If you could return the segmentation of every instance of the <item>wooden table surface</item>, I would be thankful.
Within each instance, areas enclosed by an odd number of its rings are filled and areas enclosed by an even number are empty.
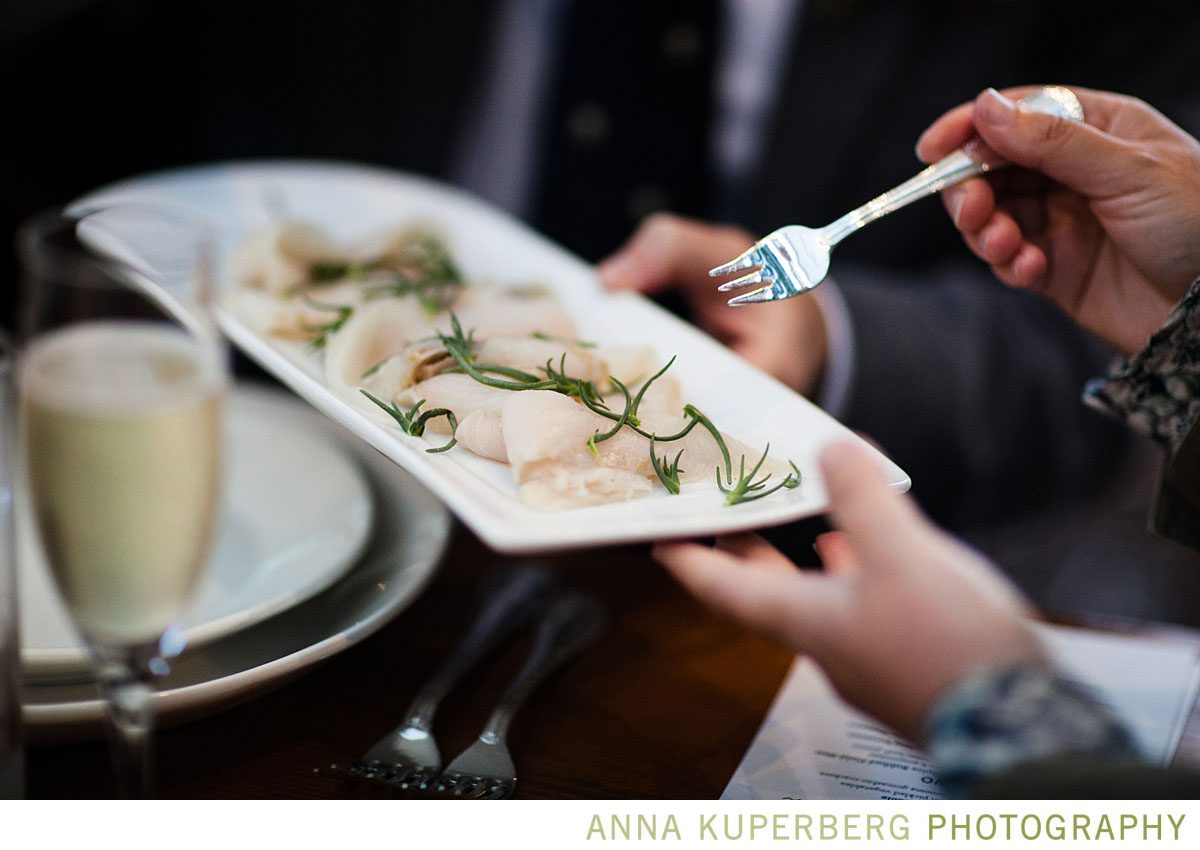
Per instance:
[[[751,741],[792,659],[789,653],[706,612],[679,589],[639,546],[574,554],[551,561],[565,584],[594,591],[605,600],[613,622],[601,642],[546,683],[517,717],[510,738],[523,798],[715,798],[720,794]],[[402,798],[403,792],[346,778],[341,770],[401,719],[401,713],[464,631],[479,580],[501,560],[460,527],[437,577],[412,607],[375,635],[290,683],[212,716],[161,732],[157,740],[157,792],[167,798]],[[435,732],[444,757],[450,757],[471,742],[529,645],[526,637],[505,646],[449,696],[438,715]],[[27,792],[31,797],[84,798],[111,796],[106,746],[101,743],[29,746]],[[1200,712],[1194,710],[1178,759],[1200,765]],[[1200,634],[1178,629],[1171,636],[1200,643]]]

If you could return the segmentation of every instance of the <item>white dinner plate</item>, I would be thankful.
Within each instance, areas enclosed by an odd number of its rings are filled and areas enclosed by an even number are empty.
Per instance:
[[[291,417],[295,406],[275,396],[238,388],[231,395],[225,418],[226,432],[222,510],[212,555],[181,630],[185,643],[195,646],[259,622],[324,590],[346,573],[361,555],[370,538],[373,512],[371,489],[353,456],[318,430],[297,428]],[[83,647],[50,577],[28,519],[27,509],[18,511],[20,617],[23,667],[27,675],[41,677],[76,675],[89,670]]]
[[[758,447],[770,443],[773,456],[793,460],[804,474],[800,488],[729,508],[715,487],[694,484],[677,497],[662,493],[634,501],[548,513],[521,504],[508,467],[459,450],[431,456],[423,450],[435,443],[402,435],[382,413],[365,413],[345,403],[323,385],[320,355],[302,344],[261,338],[228,312],[221,314],[222,328],[239,347],[320,410],[350,429],[418,478],[494,549],[504,552],[534,552],[731,532],[776,525],[821,512],[828,502],[815,458],[830,440],[858,438],[816,406],[752,366],[698,330],[638,295],[604,293],[591,267],[506,214],[462,192],[430,180],[374,168],[344,164],[284,161],[208,165],[138,177],[91,194],[84,203],[142,200],[186,208],[206,218],[214,228],[222,270],[235,246],[285,208],[289,217],[317,222],[336,238],[349,241],[399,225],[418,222],[430,225],[448,239],[451,252],[468,281],[546,284],[560,297],[584,338],[605,344],[654,346],[663,360],[678,355],[672,373],[680,381],[685,399],[706,412],[722,430]],[[901,490],[910,486],[907,474],[876,452],[890,484]]]
[[[344,576],[316,595],[266,619],[187,651],[172,663],[171,675],[162,680],[155,704],[156,724],[169,725],[198,717],[280,683],[371,635],[416,598],[433,574],[449,539],[451,521],[445,508],[407,473],[297,400],[276,391],[241,392],[238,398],[271,410],[277,419],[348,457],[363,472],[375,507],[375,519],[367,548]],[[78,738],[102,733],[103,707],[92,684],[67,681],[31,681],[27,675],[23,690],[24,716],[28,731],[35,740]]]

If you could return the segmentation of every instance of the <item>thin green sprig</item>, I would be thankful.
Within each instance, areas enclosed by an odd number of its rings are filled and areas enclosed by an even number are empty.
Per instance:
[[[621,382],[615,378],[610,377],[610,381],[621,391],[625,400],[625,407],[621,414],[615,418],[615,423],[609,431],[604,432],[596,431],[589,440],[589,444],[594,448],[595,444],[609,439],[616,435],[627,424],[636,427],[639,423],[634,413],[636,405],[627,387]],[[599,414],[607,418],[611,417],[611,411],[606,410]],[[582,401],[583,396],[581,391],[580,397]]]
[[[304,300],[311,306],[317,309],[336,313],[335,318],[328,322],[315,325],[304,325],[304,331],[316,334],[310,345],[314,350],[321,350],[326,346],[330,335],[340,330],[346,323],[354,312],[354,307],[350,305],[343,305],[329,304],[316,301],[310,298]]]
[[[656,439],[650,438],[650,456],[651,464],[658,478],[668,492],[673,495],[679,494],[681,489],[680,475],[687,471],[679,469],[680,460],[684,450],[683,448],[677,453],[673,461],[668,461],[667,454],[660,460],[655,452]]]
[[[448,334],[438,333],[438,338],[447,352],[456,362],[456,367],[450,367],[454,371],[461,371],[479,383],[499,389],[514,390],[539,389],[553,389],[553,381],[541,381],[535,376],[505,367],[487,366],[481,369],[474,361],[474,331],[465,333],[455,313],[450,313],[451,332]],[[503,374],[515,380],[502,380],[485,373]]]
[[[625,407],[621,414],[615,417],[615,424],[609,431],[602,433],[598,431],[588,440],[591,445],[608,440],[614,436],[624,427],[629,426],[639,434],[653,440],[657,437],[639,428],[641,422],[638,416],[639,407],[651,384],[662,376],[673,364],[676,358],[672,357],[665,366],[643,383],[636,395],[632,396],[627,386],[615,377],[610,376],[609,381],[624,395]],[[613,418],[610,411],[595,411],[607,418]]]
[[[309,269],[309,281],[316,285],[333,283],[347,278],[370,284],[366,294],[369,299],[381,297],[416,297],[430,317],[452,304],[464,285],[463,277],[441,240],[428,233],[417,233],[400,242],[383,255],[367,261],[355,262],[318,262]]]
[[[733,485],[731,455],[723,436],[712,421],[695,406],[689,404],[684,406],[684,416],[692,418],[693,422],[674,439],[682,438],[694,425],[698,424],[710,433],[722,455],[724,464],[726,481],[729,485]],[[718,483],[720,483],[720,476],[718,471]],[[659,438],[660,442],[665,438]]]
[[[420,233],[395,246],[394,250],[375,261],[374,268],[387,270],[391,278],[368,291],[368,297],[392,296],[397,297],[415,296],[430,317],[452,304],[465,284],[461,273],[443,242],[431,234]]]
[[[768,456],[770,446],[768,444],[760,457],[748,474],[746,472],[746,458],[743,454],[740,459],[738,480],[728,488],[721,483],[720,468],[715,468],[717,486],[726,497],[725,504],[729,506],[750,502],[763,498],[781,489],[794,489],[800,485],[801,472],[790,459],[789,464],[793,471],[773,487],[765,489],[768,481],[772,476],[770,472],[756,482],[755,477]]]
[[[503,375],[519,382],[531,383],[542,380],[536,376],[514,368],[498,364],[494,364],[473,362],[472,365],[477,372],[488,374]],[[450,373],[465,374],[463,368],[459,366],[445,368],[444,373]]]
[[[610,409],[594,382],[572,377],[566,373],[564,352],[557,366],[549,359],[544,367],[545,379],[510,367],[475,362],[473,332],[465,333],[456,315],[450,313],[451,333],[437,335],[457,365],[448,371],[465,373],[478,382],[498,389],[515,390],[548,390],[576,398],[592,412],[614,423],[607,431],[596,431],[588,438],[586,446],[598,463],[602,458],[598,444],[615,436],[625,427],[649,440],[651,464],[661,483],[672,494],[680,493],[680,462],[684,449],[677,452],[672,460],[668,454],[660,458],[656,451],[657,444],[681,440],[699,425],[709,433],[722,456],[722,465],[714,469],[718,488],[725,496],[726,505],[735,505],[763,498],[781,489],[794,489],[800,485],[800,470],[789,460],[792,472],[773,486],[767,487],[772,473],[756,478],[769,453],[769,444],[747,474],[745,454],[740,457],[737,480],[734,479],[731,453],[724,437],[710,418],[692,404],[684,405],[683,414],[688,423],[675,434],[659,435],[642,428],[637,412],[650,386],[667,372],[675,362],[675,356],[643,383],[634,395],[622,381],[610,376],[610,384],[624,397],[624,406],[620,414]]]
[[[348,278],[358,280],[364,279],[368,273],[374,268],[374,262],[357,263],[353,262],[318,262],[310,268],[309,278],[312,283],[318,285],[332,283]]]
[[[424,400],[419,400],[406,413],[393,402],[389,404],[373,395],[364,389],[360,389],[361,393],[395,420],[405,434],[418,437],[423,435],[428,421],[441,416],[445,416],[451,428],[451,439],[444,445],[427,449],[426,453],[441,453],[447,451],[457,444],[456,435],[458,424],[455,414],[450,410],[445,408],[435,408],[421,412],[420,408],[425,404]]]

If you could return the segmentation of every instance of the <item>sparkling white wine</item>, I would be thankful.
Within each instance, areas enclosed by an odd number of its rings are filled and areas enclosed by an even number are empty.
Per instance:
[[[28,350],[21,372],[21,397],[31,499],[42,545],[62,593],[84,635],[105,646],[131,646],[154,641],[178,618],[204,562],[213,533],[218,492],[220,402],[224,382],[219,364],[199,342],[176,329],[140,322],[99,322],[70,327],[41,337]]]

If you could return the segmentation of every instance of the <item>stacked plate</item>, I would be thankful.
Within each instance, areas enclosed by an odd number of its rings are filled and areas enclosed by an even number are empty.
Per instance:
[[[368,636],[411,602],[432,575],[449,536],[450,521],[445,509],[406,473],[302,403],[280,392],[240,388],[232,394],[227,414],[223,513],[213,553],[192,607],[181,627],[168,641],[183,651],[158,694],[159,715],[167,724],[194,716],[280,681]],[[35,734],[80,734],[99,729],[103,715],[84,651],[29,532],[27,517],[18,511],[19,573],[26,720]]]

